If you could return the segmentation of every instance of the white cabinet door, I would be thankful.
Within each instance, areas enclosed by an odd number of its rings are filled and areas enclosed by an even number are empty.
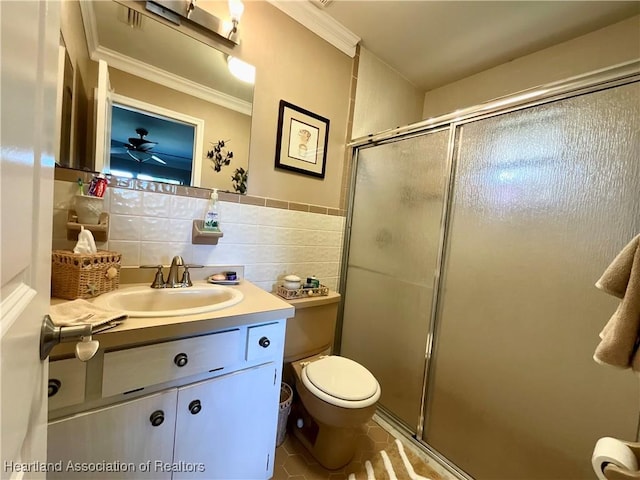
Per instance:
[[[279,403],[280,372],[273,362],[178,389],[178,399],[174,461],[178,465],[182,462],[194,471],[175,472],[172,479],[236,479],[249,480],[266,479],[272,477]],[[204,468],[198,468],[200,463]]]
[[[173,455],[176,402],[176,389],[171,389],[158,394],[141,398],[124,403],[84,413],[49,424],[48,439],[48,462],[61,462],[61,471],[48,473],[47,479],[151,479],[156,480],[171,479],[171,467]]]

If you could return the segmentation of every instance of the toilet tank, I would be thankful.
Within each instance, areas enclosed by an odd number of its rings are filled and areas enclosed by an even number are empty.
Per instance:
[[[320,296],[297,299],[285,300],[296,308],[293,317],[287,319],[284,352],[284,362],[287,363],[299,360],[320,353],[333,347],[340,295],[336,292],[329,292],[328,296]]]

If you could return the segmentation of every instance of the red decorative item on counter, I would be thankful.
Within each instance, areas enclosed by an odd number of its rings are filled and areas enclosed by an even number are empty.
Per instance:
[[[89,195],[99,197],[103,197],[105,193],[107,185],[107,179],[101,174],[98,176],[93,178],[91,181],[88,192]]]

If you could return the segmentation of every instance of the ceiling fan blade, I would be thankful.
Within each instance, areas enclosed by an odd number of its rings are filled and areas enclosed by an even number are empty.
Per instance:
[[[150,158],[150,155],[145,153],[146,152],[140,152],[134,149],[128,149],[127,147],[126,153],[127,155],[137,162],[142,163]]]
[[[152,155],[151,158],[156,161],[164,165],[166,165],[166,162],[155,155]]]
[[[143,143],[135,142],[131,144],[131,148],[140,151],[147,151],[151,149],[156,145],[157,145],[157,142],[145,142]]]

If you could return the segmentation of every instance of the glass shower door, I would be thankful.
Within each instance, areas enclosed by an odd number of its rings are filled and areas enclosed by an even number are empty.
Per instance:
[[[362,149],[358,156],[345,290],[341,348],[341,354],[359,362],[369,369],[380,383],[382,392],[380,404],[414,431],[418,422],[423,390],[426,344],[431,312],[434,278],[439,248],[449,137],[449,129]]]
[[[474,478],[482,479],[506,479],[593,478],[590,459],[595,441],[603,435],[635,440],[638,417],[638,379],[629,372],[597,365],[592,359],[600,331],[619,302],[593,287],[595,282],[622,247],[640,232],[640,86],[635,83],[469,123],[460,127],[448,243],[438,310],[434,360],[430,370],[424,441]]]

